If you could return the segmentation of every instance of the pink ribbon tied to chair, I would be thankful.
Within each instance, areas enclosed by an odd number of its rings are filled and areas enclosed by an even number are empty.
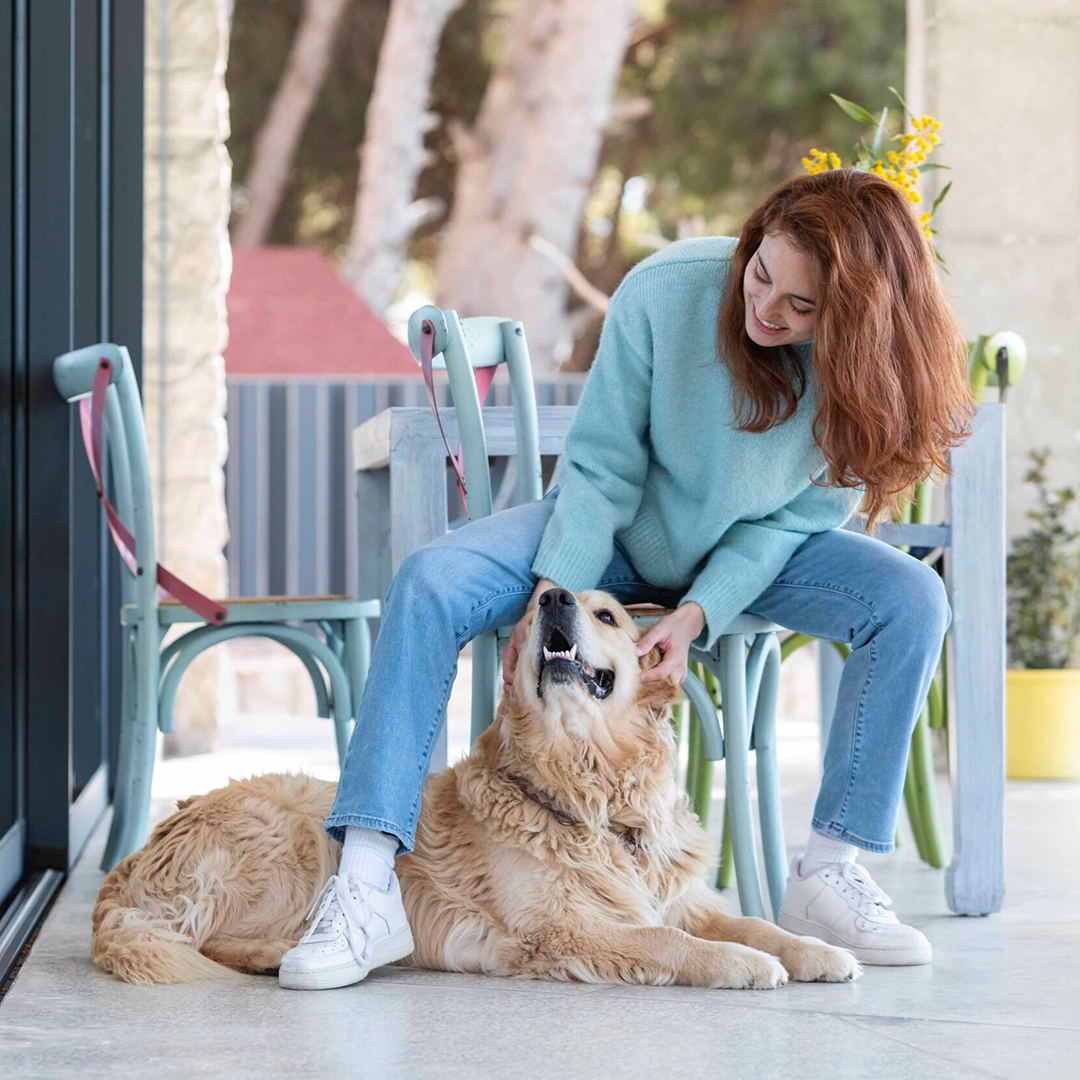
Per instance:
[[[455,470],[458,489],[467,518],[468,516],[467,494],[464,477],[462,447],[459,438],[457,455],[451,450],[440,418],[434,392],[432,361],[434,353],[435,328],[431,320],[425,319],[421,321],[420,362],[430,404],[434,412],[447,453]],[[497,367],[493,366],[472,369],[481,406],[485,403]]]
[[[111,381],[113,365],[107,358],[102,357],[95,372],[91,398],[80,401],[80,419],[83,442],[99,496],[106,513],[109,529],[118,552],[132,574],[137,576],[143,573],[137,562],[134,538],[105,494],[101,466],[103,420],[107,390]],[[211,624],[223,624],[227,617],[227,609],[199,592],[158,563],[156,567],[156,578],[159,594],[178,601],[197,613],[202,618]]]

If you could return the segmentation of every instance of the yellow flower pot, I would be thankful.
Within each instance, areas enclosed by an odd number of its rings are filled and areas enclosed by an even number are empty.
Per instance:
[[[1007,669],[1007,775],[1012,778],[1065,779],[1080,777],[1080,668],[1039,670]]]

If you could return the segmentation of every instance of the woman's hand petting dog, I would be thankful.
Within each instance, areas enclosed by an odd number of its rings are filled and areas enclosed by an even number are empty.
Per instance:
[[[644,683],[670,677],[677,684],[681,684],[686,676],[688,668],[688,653],[690,644],[698,637],[705,625],[704,611],[694,600],[682,604],[649,628],[636,642],[637,656],[643,656],[654,647],[659,647],[664,659],[660,663],[642,672],[641,678]]]

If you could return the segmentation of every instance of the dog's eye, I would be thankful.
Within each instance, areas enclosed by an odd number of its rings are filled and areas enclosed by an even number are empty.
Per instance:
[[[617,625],[617,622],[611,611],[607,609],[603,609],[595,613],[597,618],[611,625]]]

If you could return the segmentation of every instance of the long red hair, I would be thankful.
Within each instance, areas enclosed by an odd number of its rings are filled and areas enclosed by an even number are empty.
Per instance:
[[[829,477],[814,483],[851,488],[865,486],[863,505],[871,526],[885,511],[896,515],[902,497],[911,497],[913,486],[933,473],[949,475],[947,451],[968,436],[975,403],[966,375],[964,336],[940,283],[933,253],[907,198],[886,180],[866,171],[844,168],[795,178],[778,187],[749,216],[740,233],[718,319],[718,342],[733,376],[737,429],[761,433],[793,415],[811,374],[818,394],[812,433],[828,465]],[[822,271],[810,374],[793,346],[761,347],[746,334],[743,277],[765,234],[783,234],[797,249],[813,257]]]

